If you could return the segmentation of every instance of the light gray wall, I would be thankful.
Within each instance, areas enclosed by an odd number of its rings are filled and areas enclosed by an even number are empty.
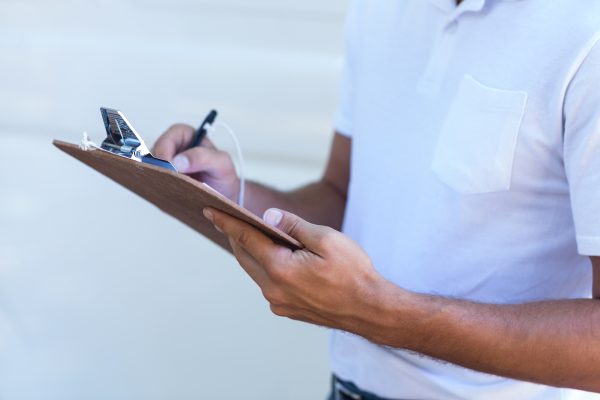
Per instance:
[[[150,143],[171,123],[181,121],[197,124],[211,107],[219,108],[223,119],[235,127],[244,148],[249,175],[282,188],[290,188],[319,176],[328,150],[342,59],[342,23],[348,1],[230,0],[104,0],[92,1],[4,0],[0,2],[0,220],[0,399],[309,399],[325,397],[328,381],[327,330],[273,317],[259,291],[232,259],[183,225],[50,147],[52,137],[77,142],[84,130],[97,140],[102,140],[103,130],[98,107],[107,106],[121,108]],[[215,139],[227,148],[231,145],[225,137]]]

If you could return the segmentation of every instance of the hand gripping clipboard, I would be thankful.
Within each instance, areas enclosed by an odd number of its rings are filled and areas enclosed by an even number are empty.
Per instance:
[[[267,224],[257,216],[220,194],[209,186],[199,182],[186,175],[176,172],[168,162],[154,158],[150,153],[139,136],[120,112],[109,109],[101,109],[104,117],[108,135],[101,148],[82,149],[80,146],[54,139],[53,144],[58,148],[150,202],[166,213],[182,222],[198,232],[206,231],[207,222],[202,212],[204,208],[209,206],[222,211],[251,225],[262,232],[276,242],[293,250],[303,248],[302,244],[285,233]],[[131,131],[126,133],[122,126],[118,129],[120,137],[111,137],[111,121],[107,121],[106,116],[115,120],[120,124],[124,122]],[[131,138],[126,137],[130,133],[139,141],[139,145]],[[107,141],[114,146],[104,146]],[[116,119],[114,113],[118,113]]]

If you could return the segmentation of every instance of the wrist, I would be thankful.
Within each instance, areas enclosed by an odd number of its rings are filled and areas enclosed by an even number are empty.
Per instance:
[[[423,336],[421,327],[427,324],[426,319],[429,314],[427,310],[428,304],[428,296],[406,290],[382,278],[378,288],[379,297],[378,304],[378,312],[371,314],[372,334],[367,339],[375,343],[396,348],[415,350],[419,347],[418,340]]]

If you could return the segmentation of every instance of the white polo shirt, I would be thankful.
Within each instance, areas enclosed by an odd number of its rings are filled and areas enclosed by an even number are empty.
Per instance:
[[[518,303],[547,299],[590,298],[592,275],[588,255],[600,255],[600,43],[600,0],[466,0],[457,8],[454,0],[357,0],[352,4],[347,27],[348,53],[340,107],[335,128],[353,139],[351,177],[344,231],[368,252],[380,274],[407,290],[491,303]],[[481,373],[374,344],[351,334],[333,331],[331,345],[332,367],[336,374],[379,396],[404,399],[555,399],[600,398],[595,395],[514,381]]]

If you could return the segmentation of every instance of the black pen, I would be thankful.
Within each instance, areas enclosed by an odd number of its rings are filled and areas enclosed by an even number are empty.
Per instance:
[[[190,145],[189,148],[197,147],[201,145],[202,141],[206,136],[207,132],[207,125],[212,125],[215,121],[217,117],[218,113],[216,110],[211,110],[197,130],[195,136]]]

